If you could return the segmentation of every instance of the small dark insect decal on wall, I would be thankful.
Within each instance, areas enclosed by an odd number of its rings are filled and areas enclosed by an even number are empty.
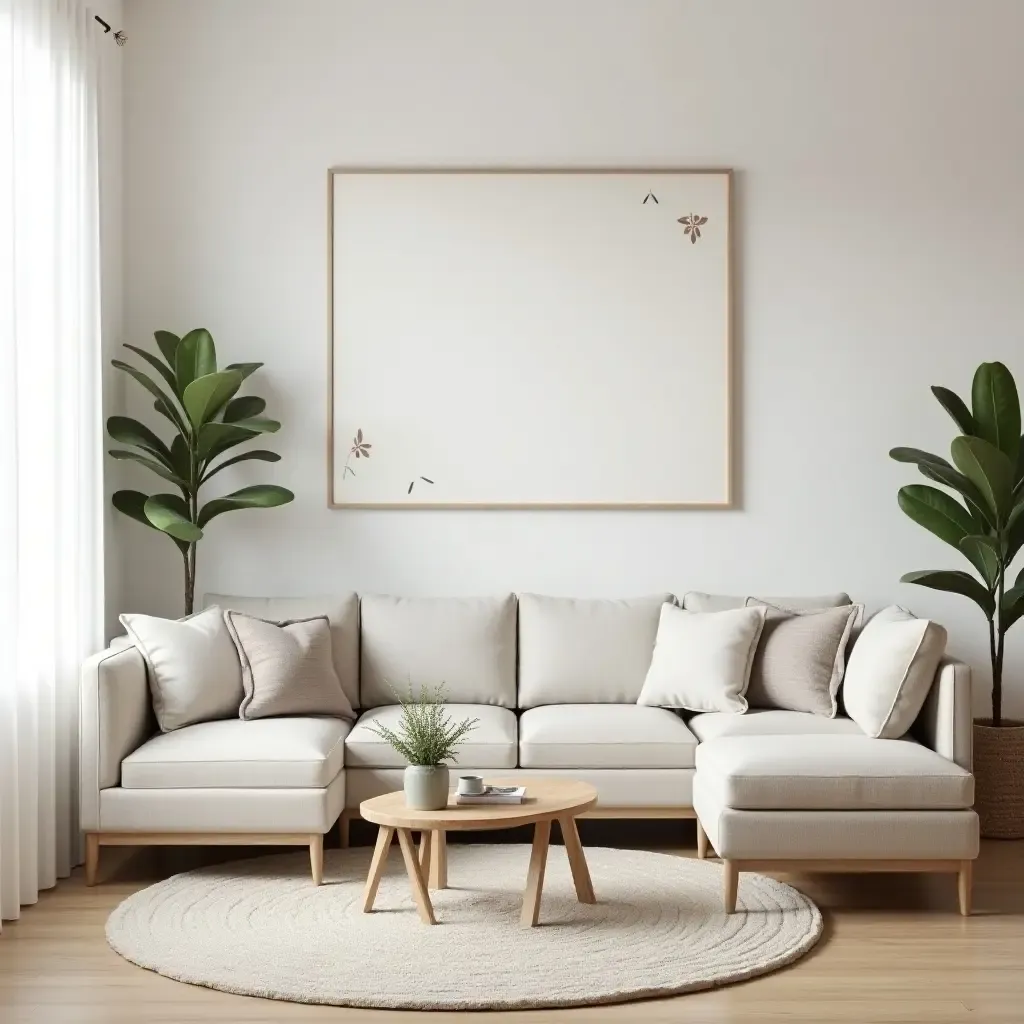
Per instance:
[[[700,228],[707,223],[708,217],[691,214],[678,218],[677,222],[684,225],[684,233],[690,237],[691,244],[695,244],[697,239],[701,237],[701,233]]]
[[[645,205],[649,200],[653,200],[654,204],[660,205],[657,197],[650,190],[647,195],[643,200],[642,205]]]
[[[418,479],[428,484],[434,485],[434,481],[424,476],[420,476]],[[414,486],[417,481],[414,479],[409,485],[407,491],[407,495],[411,494],[413,490]]]
[[[343,480],[349,475],[355,476],[355,470],[350,465],[352,458],[369,458],[372,445],[364,441],[363,429],[359,428],[353,440],[353,442],[349,450],[347,458],[343,468]]]

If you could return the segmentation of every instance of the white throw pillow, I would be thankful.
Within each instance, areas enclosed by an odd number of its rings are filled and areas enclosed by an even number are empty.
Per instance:
[[[166,733],[199,722],[238,716],[243,694],[241,667],[235,648],[224,622],[221,609],[215,606],[182,620],[171,620],[139,614],[121,614],[120,620],[146,661],[154,711],[161,730]]]
[[[707,613],[689,612],[666,603],[661,610],[655,646],[650,667],[637,704],[705,712],[743,713],[747,708],[745,693],[758,640],[764,625],[766,609],[762,606]]]
[[[877,613],[865,625],[850,652],[843,685],[843,696],[846,712],[870,737],[897,740],[908,732],[927,698],[946,645],[947,631],[940,625],[925,619],[919,619],[898,606],[890,606]]]

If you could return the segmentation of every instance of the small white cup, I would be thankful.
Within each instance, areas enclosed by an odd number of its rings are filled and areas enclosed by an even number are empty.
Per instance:
[[[483,793],[485,788],[483,778],[477,775],[464,775],[458,777],[457,788],[457,792],[462,795],[479,795]]]

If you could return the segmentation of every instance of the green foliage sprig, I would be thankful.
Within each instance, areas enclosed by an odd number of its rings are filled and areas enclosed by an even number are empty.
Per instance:
[[[410,765],[425,766],[438,766],[448,761],[457,762],[456,747],[466,734],[476,727],[480,719],[466,719],[456,724],[445,712],[444,682],[435,687],[424,685],[416,693],[410,686],[408,698],[395,693],[402,710],[397,728],[393,729],[376,721],[370,722],[370,729],[392,746]]]
[[[181,337],[167,331],[154,332],[159,356],[132,345],[124,345],[157,372],[162,383],[133,365],[114,359],[111,365],[128,375],[155,398],[154,410],[171,423],[175,431],[169,444],[141,422],[126,416],[111,416],[106,429],[114,441],[129,447],[112,449],[109,453],[114,459],[134,461],[170,483],[180,492],[148,495],[134,490],[119,490],[112,495],[112,504],[122,513],[172,538],[183,556],[185,572],[185,614],[193,612],[197,545],[209,521],[225,512],[282,505],[293,500],[293,492],[277,485],[262,484],[245,487],[200,505],[199,489],[224,468],[247,460],[278,462],[281,456],[269,450],[252,450],[214,464],[223,453],[264,433],[277,432],[280,422],[262,416],[267,403],[259,396],[235,396],[245,379],[264,364],[260,363],[234,363],[218,371],[214,340],[206,329],[196,329]]]
[[[963,595],[979,606],[988,621],[992,680],[992,723],[1002,725],[1002,680],[1005,634],[1024,614],[1024,569],[1008,584],[1012,564],[1024,545],[1024,444],[1019,397],[1013,375],[1001,362],[981,363],[973,378],[970,409],[960,397],[945,387],[930,389],[961,431],[951,444],[952,464],[943,458],[915,448],[893,448],[889,454],[896,461],[915,464],[924,477],[955,492],[957,497],[930,485],[917,484],[901,487],[898,497],[900,507],[914,521],[956,549],[971,563],[977,575],[959,570],[924,570],[904,574],[902,581]]]

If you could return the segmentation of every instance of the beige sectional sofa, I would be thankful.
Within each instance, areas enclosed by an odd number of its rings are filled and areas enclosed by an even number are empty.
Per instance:
[[[343,845],[361,800],[402,787],[403,762],[368,726],[373,720],[393,724],[399,713],[394,695],[412,684],[445,682],[450,715],[480,720],[461,747],[456,770],[512,779],[564,775],[592,782],[600,798],[591,816],[615,818],[699,818],[698,853],[713,847],[725,862],[725,900],[729,910],[735,905],[738,871],[750,869],[951,871],[960,876],[961,910],[969,910],[970,864],[979,849],[971,769],[970,673],[962,663],[944,661],[910,736],[897,740],[871,739],[851,719],[772,710],[692,715],[636,703],[649,666],[664,595],[630,600],[572,600],[527,594],[484,598],[401,598],[348,594],[328,599],[258,599],[209,594],[206,603],[278,620],[325,613],[330,617],[335,670],[358,716],[356,722],[320,717],[209,721],[161,734],[156,730],[142,654],[123,638],[85,663],[81,691],[81,820],[87,839],[87,879],[95,882],[100,845],[215,843],[309,844],[314,878],[320,881],[323,835],[340,819]],[[850,601],[840,595],[768,599],[792,608],[828,607]],[[745,599],[701,596],[701,608],[739,607]]]

